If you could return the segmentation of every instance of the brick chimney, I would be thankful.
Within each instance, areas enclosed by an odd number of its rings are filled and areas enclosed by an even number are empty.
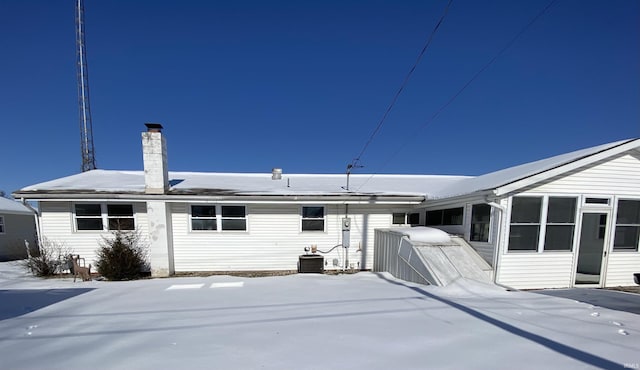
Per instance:
[[[169,186],[167,158],[166,141],[162,134],[162,125],[157,123],[144,123],[148,130],[142,133],[143,162],[145,178],[145,193],[150,194],[163,194],[167,193]]]

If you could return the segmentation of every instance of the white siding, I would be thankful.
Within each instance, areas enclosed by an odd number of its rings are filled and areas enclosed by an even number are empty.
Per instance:
[[[576,170],[557,178],[551,179],[528,190],[527,193],[567,193],[574,194],[578,193],[591,194],[613,194],[636,195],[640,197],[640,159],[637,150],[603,161],[597,163],[587,168]]]
[[[99,247],[104,237],[108,237],[112,234],[108,232],[87,231],[75,232],[71,202],[43,202],[39,203],[41,231],[43,237],[53,242],[61,244],[70,249],[71,253],[78,254],[85,259],[87,264],[91,264],[95,267],[95,261],[96,251]],[[144,235],[148,234],[146,211],[146,205],[143,203],[132,203],[134,210],[136,228]]]
[[[633,273],[640,273],[640,253],[636,252],[613,252],[608,255],[608,262],[605,285],[609,287],[618,286],[634,286]]]
[[[189,203],[176,203],[171,206],[173,232],[175,270],[179,272],[192,271],[239,271],[262,270],[297,270],[298,256],[305,253],[304,248],[316,244],[319,250],[326,251],[341,243],[341,220],[344,215],[344,205],[326,205],[326,232],[300,232],[300,205],[246,205],[248,232],[207,231],[190,231],[189,218]],[[357,269],[371,269],[373,260],[374,229],[390,227],[392,220],[390,210],[377,207],[355,207],[351,206],[348,211],[352,221],[349,254],[350,265]],[[333,268],[333,259],[337,259],[342,266],[344,259],[344,248],[338,246],[331,253],[325,254],[325,268]]]
[[[502,255],[497,280],[500,283],[518,289],[549,288],[562,288],[571,286],[571,280],[573,264],[573,253],[512,253]]]

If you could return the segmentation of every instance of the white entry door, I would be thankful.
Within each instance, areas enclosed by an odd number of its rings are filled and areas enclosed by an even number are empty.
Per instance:
[[[574,285],[580,285],[601,286],[603,282],[602,275],[603,267],[606,257],[605,241],[608,234],[607,229],[609,214],[604,212],[590,213],[582,213],[582,218],[575,277]]]

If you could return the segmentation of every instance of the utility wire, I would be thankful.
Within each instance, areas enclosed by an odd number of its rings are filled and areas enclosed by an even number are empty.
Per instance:
[[[426,121],[422,124],[410,138],[415,138],[424,128],[430,124],[454,101],[486,70],[516,42],[525,32],[549,10],[559,0],[552,0],[507,43],[499,52],[476,72],[459,90]],[[387,161],[383,163],[382,168],[385,168],[391,160],[406,147],[410,140],[406,140],[387,160]],[[357,192],[377,174],[373,173],[369,178],[360,185],[356,191]]]
[[[405,77],[400,87],[394,96],[381,119],[360,152],[356,158],[354,158],[348,168],[354,168],[359,167],[358,164],[361,158],[383,125],[387,117],[393,108],[395,104],[408,82],[424,55],[432,41],[438,29],[444,20],[448,12],[450,6],[453,0],[449,0],[439,20],[432,31],[413,65]]]

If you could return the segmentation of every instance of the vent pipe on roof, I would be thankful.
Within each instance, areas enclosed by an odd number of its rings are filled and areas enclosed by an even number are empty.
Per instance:
[[[282,178],[282,169],[280,168],[273,168],[272,171],[272,180],[281,180]]]

